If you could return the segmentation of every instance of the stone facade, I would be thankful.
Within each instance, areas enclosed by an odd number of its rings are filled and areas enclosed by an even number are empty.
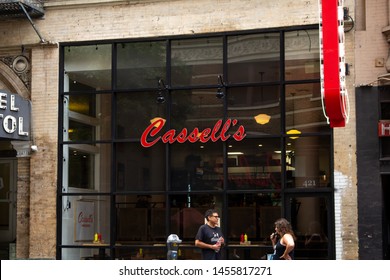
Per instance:
[[[45,17],[33,21],[45,40],[42,44],[27,19],[12,19],[0,21],[0,57],[5,57],[12,53],[21,53],[22,47],[31,54],[31,93],[34,143],[38,146],[39,152],[32,154],[30,159],[19,159],[18,195],[17,258],[55,258],[56,234],[56,214],[58,107],[59,53],[58,44],[62,42],[88,41],[127,38],[136,38],[198,34],[314,24],[318,24],[318,1],[266,0],[245,0],[241,1],[223,0],[214,1],[204,0],[160,0],[130,1],[86,0],[75,1],[67,0],[45,1]],[[378,75],[386,73],[384,65],[376,64],[377,60],[387,59],[388,45],[380,30],[388,24],[387,0],[382,0],[362,6],[360,1],[345,0],[345,6],[349,8],[351,17],[364,14],[365,27],[359,22],[350,32],[346,33],[346,60],[350,67],[350,74],[347,78],[350,106],[350,119],[346,127],[334,129],[334,149],[336,240],[336,259],[358,259],[356,152],[356,134],[354,86],[375,81]],[[358,9],[355,14],[355,2]]]

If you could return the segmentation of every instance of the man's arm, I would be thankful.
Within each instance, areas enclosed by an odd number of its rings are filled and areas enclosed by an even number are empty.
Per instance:
[[[196,246],[203,249],[208,249],[217,250],[219,249],[221,245],[219,244],[220,245],[215,244],[213,245],[205,243],[200,240],[195,240],[195,246]]]

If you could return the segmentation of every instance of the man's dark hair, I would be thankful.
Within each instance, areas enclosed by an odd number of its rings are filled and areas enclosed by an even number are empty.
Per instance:
[[[208,209],[205,213],[205,217],[207,220],[208,222],[208,217],[213,215],[213,214],[218,212],[214,209]]]

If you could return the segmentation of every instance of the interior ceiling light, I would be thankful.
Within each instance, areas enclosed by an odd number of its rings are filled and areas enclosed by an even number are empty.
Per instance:
[[[267,124],[270,120],[271,118],[272,117],[266,114],[260,114],[254,117],[254,118],[256,122],[257,123],[262,125]]]
[[[296,129],[289,129],[291,130],[287,131],[287,134],[290,135],[297,135],[301,134],[301,131],[300,131]],[[295,139],[299,138],[299,136],[291,136],[288,138]]]

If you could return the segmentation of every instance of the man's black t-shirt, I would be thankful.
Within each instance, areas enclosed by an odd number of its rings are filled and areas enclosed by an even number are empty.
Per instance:
[[[196,235],[195,239],[211,245],[216,244],[219,238],[223,237],[221,229],[218,227],[213,228],[208,225],[209,224],[205,224],[201,226],[200,227]],[[221,259],[221,251],[217,252],[211,249],[202,249],[202,258],[205,260],[217,260]]]

